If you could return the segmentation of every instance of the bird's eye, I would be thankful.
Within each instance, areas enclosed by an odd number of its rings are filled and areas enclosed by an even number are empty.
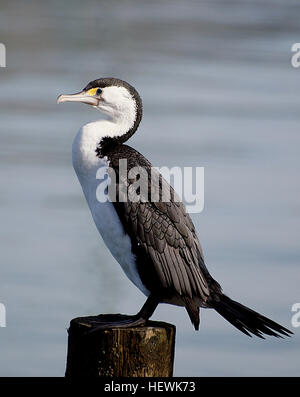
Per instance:
[[[100,88],[98,88],[96,92],[96,95],[100,95],[102,93],[102,89]]]

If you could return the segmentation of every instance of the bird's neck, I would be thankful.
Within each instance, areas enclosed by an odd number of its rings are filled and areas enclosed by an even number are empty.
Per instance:
[[[73,143],[73,164],[76,171],[81,170],[87,171],[98,165],[100,159],[104,157],[109,146],[125,142],[135,131],[137,127],[135,118],[122,117],[109,120],[100,120],[88,123],[81,128],[76,137]]]
[[[107,120],[99,120],[92,122],[88,123],[82,127],[82,135],[90,141],[96,142],[96,146],[101,145],[101,141],[105,138],[111,139],[120,140],[124,137],[134,124],[134,120],[129,120],[125,118],[117,118],[119,119]]]

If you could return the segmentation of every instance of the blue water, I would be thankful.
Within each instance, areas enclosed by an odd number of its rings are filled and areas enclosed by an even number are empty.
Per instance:
[[[144,301],[144,297],[128,280],[110,254],[96,231],[71,164],[71,146],[73,138],[80,126],[98,116],[94,110],[79,104],[55,105],[58,94],[77,92],[91,80],[103,76],[115,76],[127,80],[138,89],[144,101],[144,117],[138,133],[128,142],[157,166],[205,166],[205,210],[192,216],[203,246],[208,268],[227,294],[291,328],[291,305],[300,301],[299,240],[300,191],[299,180],[300,69],[294,69],[290,63],[292,43],[299,41],[299,4],[297,0],[255,1],[184,1],[174,0],[141,2],[136,0],[114,1],[60,1],[45,2],[17,0],[0,5],[0,39],[7,47],[7,68],[0,68],[1,165],[0,169],[1,191],[0,201],[1,233],[0,302],[5,304],[7,312],[7,328],[0,328],[0,376],[64,376],[68,324],[73,317],[108,312],[136,313]],[[175,376],[292,376],[299,375],[300,353],[300,328],[294,328],[295,337],[285,340],[269,339],[264,341],[245,337],[213,311],[201,310],[201,332],[195,332],[184,309],[161,304],[153,318],[174,323],[177,327]]]

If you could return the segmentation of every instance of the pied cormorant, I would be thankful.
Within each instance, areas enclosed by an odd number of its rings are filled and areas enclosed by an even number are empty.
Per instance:
[[[139,166],[148,171],[150,177],[151,163],[141,154],[132,148],[123,144],[136,132],[142,117],[142,101],[137,91],[128,83],[116,78],[101,78],[90,82],[80,93],[58,96],[58,103],[72,101],[85,103],[106,114],[108,118],[86,124],[79,131],[73,143],[72,155],[73,165],[97,228],[107,246],[128,277],[147,297],[146,302],[137,315],[110,324],[106,324],[104,328],[116,326],[127,327],[142,325],[150,318],[159,303],[168,303],[185,307],[196,331],[199,327],[199,307],[213,308],[238,329],[249,336],[253,334],[259,337],[266,335],[279,336],[292,334],[288,329],[235,301],[223,294],[220,284],[212,278],[205,264],[202,249],[194,225],[183,204],[174,198],[176,194],[171,187],[167,185],[172,194],[169,202],[145,200],[134,201],[110,200],[103,202],[98,200],[96,191],[99,184],[99,170],[103,170],[102,177],[108,168],[115,170],[117,193],[122,189],[121,184],[128,190],[137,179],[125,176],[125,180],[120,177],[119,160],[127,160],[128,173],[131,168]]]

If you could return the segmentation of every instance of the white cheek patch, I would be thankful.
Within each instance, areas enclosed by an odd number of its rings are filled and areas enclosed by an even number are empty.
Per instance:
[[[117,116],[122,116],[130,121],[134,121],[136,117],[136,103],[133,97],[125,87],[112,86],[110,87],[106,87],[104,88],[101,96],[104,101],[103,105],[100,103],[98,108],[104,107],[105,112],[110,114],[112,117]]]
[[[125,87],[111,86],[109,87],[105,87],[102,91],[102,98],[107,102],[113,104],[121,104],[128,101],[132,98],[130,94],[126,88]]]
[[[102,89],[101,97],[103,98],[95,108],[109,116],[109,120],[99,120],[88,124],[84,126],[84,136],[93,141],[96,148],[103,137],[118,137],[124,135],[133,127],[137,117],[137,105],[135,100],[129,91],[125,87],[111,86]]]

